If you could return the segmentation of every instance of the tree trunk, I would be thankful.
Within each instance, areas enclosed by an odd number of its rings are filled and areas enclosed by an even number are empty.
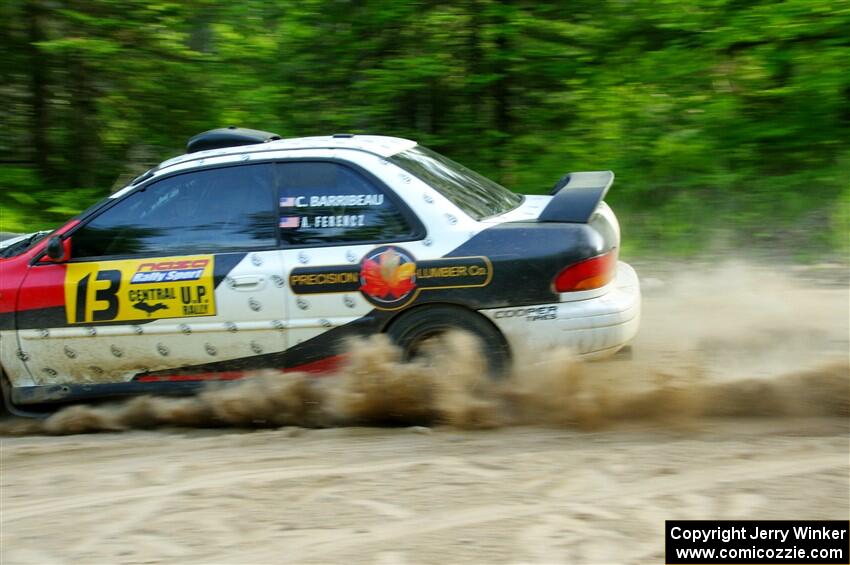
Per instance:
[[[511,98],[510,85],[511,75],[509,56],[511,45],[506,28],[508,24],[507,18],[502,12],[496,19],[495,23],[497,31],[495,46],[494,73],[496,77],[492,85],[492,95],[494,103],[494,114],[495,128],[499,135],[496,145],[497,158],[500,180],[503,184],[510,184],[511,177],[510,170],[510,159],[507,150],[512,129]],[[505,1],[504,6],[509,4]]]
[[[88,71],[82,56],[78,55],[72,55],[69,60],[71,105],[71,123],[72,155],[69,155],[68,163],[72,163],[74,187],[94,187],[97,181],[96,171],[97,142],[98,138],[95,117],[95,94],[92,89]]]
[[[47,73],[48,63],[45,59],[45,55],[41,53],[37,43],[44,40],[45,36],[42,25],[43,9],[38,0],[30,0],[26,5],[26,16],[28,23],[26,50],[29,64],[31,94],[30,98],[31,108],[31,125],[32,145],[35,153],[34,160],[37,169],[42,179],[47,182],[53,179],[53,172],[50,165],[49,154],[50,156],[48,102],[48,78]]]

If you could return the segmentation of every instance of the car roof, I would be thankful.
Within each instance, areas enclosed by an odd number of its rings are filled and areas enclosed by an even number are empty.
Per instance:
[[[157,169],[161,169],[189,161],[206,159],[211,157],[273,151],[315,149],[348,149],[368,152],[386,158],[416,146],[416,142],[406,139],[386,136],[368,135],[339,134],[335,135],[280,139],[263,143],[236,146],[189,153],[175,157],[161,163]]]

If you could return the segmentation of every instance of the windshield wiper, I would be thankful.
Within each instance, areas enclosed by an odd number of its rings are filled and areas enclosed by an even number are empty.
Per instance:
[[[23,252],[35,243],[39,241],[52,232],[48,230],[46,231],[42,231],[36,232],[24,239],[0,250],[0,257],[7,258],[15,256]]]

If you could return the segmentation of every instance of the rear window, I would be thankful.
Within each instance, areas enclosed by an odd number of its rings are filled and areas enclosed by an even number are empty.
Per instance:
[[[392,156],[389,160],[404,169],[435,189],[473,218],[478,220],[505,213],[517,207],[522,201],[523,197],[510,191],[497,183],[458,163],[422,146],[417,146]]]

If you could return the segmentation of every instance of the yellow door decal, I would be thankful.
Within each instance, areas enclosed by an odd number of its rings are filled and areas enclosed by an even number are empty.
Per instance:
[[[213,273],[214,255],[198,255],[134,260],[122,260],[68,264],[64,286],[67,322],[71,324],[98,322],[129,321],[215,315]]]

